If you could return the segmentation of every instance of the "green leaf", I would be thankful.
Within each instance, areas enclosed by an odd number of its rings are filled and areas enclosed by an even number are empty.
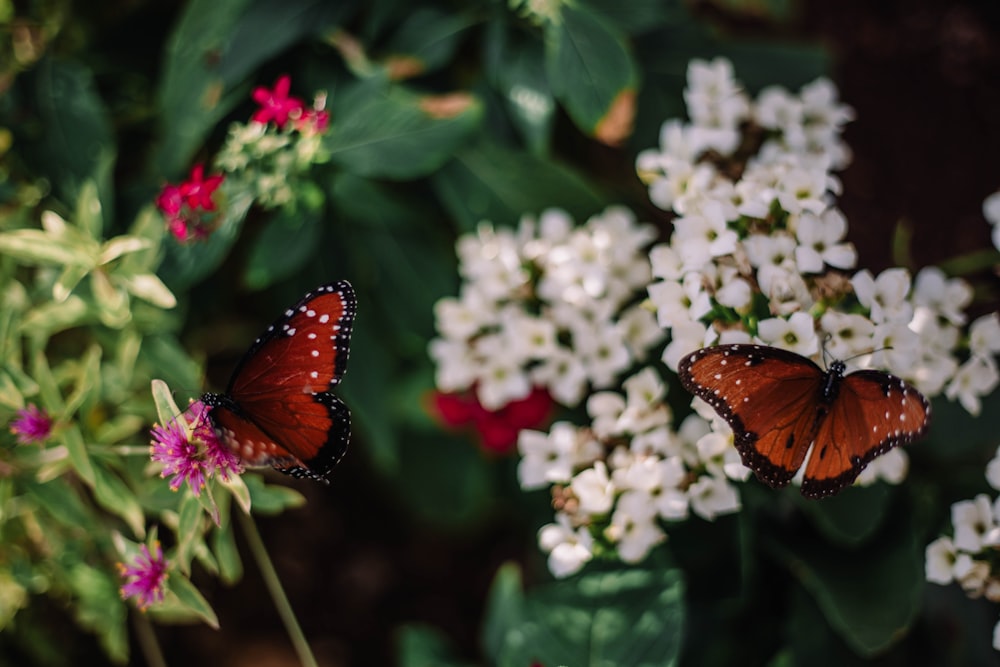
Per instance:
[[[98,569],[83,563],[76,563],[69,570],[69,581],[74,594],[73,612],[78,625],[95,633],[103,649],[111,660],[124,665],[128,660],[129,646],[126,622],[126,608],[120,597],[117,580],[112,578],[111,570]]]
[[[323,228],[321,210],[304,210],[301,206],[297,211],[279,210],[253,242],[244,278],[246,285],[253,290],[260,290],[300,272],[303,266],[320,248],[320,240]]]
[[[25,316],[19,326],[19,332],[33,336],[43,337],[78,326],[94,319],[92,313],[85,302],[81,298],[71,294],[64,302],[48,302],[29,311]]]
[[[93,254],[94,247],[84,243],[74,244],[70,238],[59,238],[43,230],[31,229],[21,229],[0,233],[0,253],[5,253],[25,263],[37,264],[76,265],[91,268],[95,265],[96,259]]]
[[[97,314],[101,322],[107,327],[117,329],[123,328],[131,319],[128,294],[123,286],[115,284],[103,271],[95,271],[90,274],[91,292],[94,298]]]
[[[399,630],[397,640],[398,666],[403,667],[458,667],[467,666],[472,663],[459,661],[455,655],[455,651],[441,631],[433,627],[420,625],[406,625]]]
[[[192,493],[185,491],[180,506],[177,533],[177,551],[176,560],[182,571],[186,573],[190,572],[190,565],[196,548],[203,540],[202,524],[203,518],[203,507],[198,498]]]
[[[77,473],[89,486],[93,487],[96,479],[95,471],[82,435],[77,425],[73,424],[63,428],[60,432],[61,439],[67,449],[70,461]]]
[[[487,35],[488,47],[493,52],[487,63],[490,78],[500,94],[511,120],[521,135],[532,154],[542,156],[548,153],[556,111],[556,102],[545,69],[545,56],[543,48],[537,41],[517,40],[501,32],[502,27],[497,26]]]
[[[37,158],[45,164],[42,171],[52,179],[58,196],[66,203],[77,203],[88,181],[96,181],[96,189],[89,194],[87,201],[97,204],[96,217],[78,221],[96,237],[100,235],[102,220],[113,220],[113,199],[111,178],[115,151],[114,132],[106,110],[95,86],[91,72],[81,64],[46,58],[37,65],[35,82],[40,125],[44,128],[37,149]],[[94,206],[87,206],[87,214],[93,214]]]
[[[453,57],[462,37],[462,33],[475,23],[476,19],[471,16],[453,12],[444,12],[430,7],[417,7],[408,14],[398,30],[389,40],[384,50],[394,59],[404,59],[408,61],[407,75],[422,75],[440,68],[447,64]]]
[[[167,42],[159,98],[163,126],[158,153],[153,160],[154,168],[159,176],[177,174],[186,169],[191,158],[208,133],[229,110],[243,98],[246,90],[234,90],[230,87],[237,82],[224,80],[219,72],[218,60],[225,51],[236,26],[252,0],[232,0],[228,2],[216,2],[212,0],[194,0],[186,4],[178,23]]]
[[[91,269],[90,267],[76,264],[70,264],[65,266],[62,273],[53,286],[53,299],[57,302],[64,302],[70,295],[72,291],[86,275],[88,275]]]
[[[27,496],[56,519],[64,525],[78,531],[87,531],[92,524],[91,514],[84,505],[78,493],[63,480],[58,479],[45,483],[38,483],[27,479],[22,481]]]
[[[489,465],[476,446],[466,438],[442,433],[436,430],[420,431],[407,431],[400,433],[399,469],[405,471],[396,482],[399,493],[406,498],[411,510],[429,521],[448,524],[470,522],[483,514],[489,506],[493,491]]]
[[[143,510],[132,491],[118,475],[99,466],[94,466],[95,474],[94,495],[98,503],[107,510],[121,517],[129,527],[136,538],[142,540],[145,536],[145,518]]]
[[[155,372],[162,375],[167,385],[186,389],[190,391],[194,390],[202,384],[202,371],[199,365],[194,362],[172,335],[161,335],[159,336],[149,336],[144,339],[139,355],[144,365],[155,370]]]
[[[567,4],[561,7],[561,20],[548,25],[546,32],[546,71],[555,96],[564,104],[569,115],[579,127],[592,136],[602,136],[606,132],[604,122],[613,122],[611,115],[617,104],[636,92],[638,81],[637,69],[625,40],[611,25],[603,22],[588,10]],[[617,140],[624,139],[623,135],[616,135]]]
[[[246,514],[250,514],[252,506],[250,491],[241,475],[234,475],[227,481],[223,480],[219,483],[226,489],[232,498],[236,500],[241,510]]]
[[[457,98],[451,107],[439,107],[440,98],[417,95],[399,86],[388,86],[381,82],[373,80],[342,93],[334,98],[331,111],[334,121],[324,140],[324,145],[334,163],[353,173],[364,176],[402,180],[419,178],[436,170],[449,159],[479,125],[483,114],[482,104],[474,97]]]
[[[173,573],[168,582],[169,590],[183,606],[203,620],[207,624],[214,629],[218,629],[219,625],[217,616],[210,605],[201,594],[187,578],[179,573]]]
[[[66,398],[66,402],[59,419],[65,421],[73,421],[74,416],[83,404],[97,395],[100,391],[101,373],[101,362],[102,350],[99,345],[93,344],[87,349],[76,371],[75,385],[72,393]]]
[[[806,499],[796,493],[795,501],[827,538],[836,543],[848,546],[861,544],[873,536],[884,521],[892,496],[890,489],[886,484],[879,483],[868,487],[855,486],[845,489],[842,493],[819,502]]]
[[[594,571],[538,588],[526,596],[520,593],[517,570],[506,565],[498,574],[490,595],[485,626],[487,650],[499,667],[519,667],[536,662],[548,665],[591,665],[598,666],[631,665],[637,667],[675,665],[679,655],[685,617],[682,580],[678,571],[629,566],[619,570]]]
[[[243,567],[235,539],[232,521],[228,519],[212,533],[213,551],[219,566],[219,574],[222,581],[228,584],[232,584],[240,580],[243,574]]]
[[[266,484],[262,476],[255,474],[247,474],[242,477],[250,493],[253,508],[256,513],[264,515],[274,515],[279,514],[288,509],[299,507],[305,504],[305,498],[296,490],[283,486]]]
[[[923,546],[919,542],[911,520],[888,521],[874,541],[869,542],[863,550],[846,550],[796,533],[783,536],[783,544],[773,546],[803,585],[813,596],[830,625],[858,654],[871,657],[885,650],[901,637],[917,616],[925,583]]]
[[[176,298],[166,285],[152,272],[119,277],[120,281],[131,294],[164,309],[170,309],[176,306]]]
[[[432,176],[432,185],[453,219],[457,220],[462,231],[472,230],[480,221],[487,220],[500,224],[515,224],[523,214],[540,212],[551,207],[561,207],[579,220],[596,213],[605,203],[595,187],[574,171],[555,162],[520,151],[504,148],[486,141],[481,141],[456,153],[455,159]]]
[[[684,22],[689,17],[684,3],[678,0],[634,0],[624,3],[614,0],[581,0],[580,4],[586,7],[605,20],[609,21],[620,30],[627,33],[649,33],[663,27]],[[659,31],[656,35],[663,35]]]
[[[150,248],[152,244],[149,240],[129,235],[121,235],[107,241],[102,247],[100,255],[97,262],[102,265],[109,263],[125,255],[141,251]]]

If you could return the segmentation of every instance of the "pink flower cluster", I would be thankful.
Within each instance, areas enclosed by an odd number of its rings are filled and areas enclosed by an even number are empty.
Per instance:
[[[151,460],[163,464],[162,477],[171,477],[170,488],[176,491],[186,482],[195,495],[199,495],[209,476],[217,474],[224,480],[229,480],[231,476],[241,474],[243,470],[239,458],[220,442],[208,418],[209,408],[199,401],[192,403],[187,412],[186,420],[195,426],[189,430],[183,427],[176,419],[163,426],[156,425],[152,430]]]
[[[211,230],[216,206],[212,196],[224,180],[224,174],[215,174],[205,178],[203,165],[199,164],[192,169],[189,179],[177,185],[166,183],[156,200],[156,205],[166,218],[169,231],[181,243],[206,239]]]
[[[309,107],[299,98],[289,95],[291,84],[289,75],[282,75],[276,82],[273,89],[258,86],[252,93],[252,99],[261,107],[252,115],[251,120],[256,123],[265,124],[272,122],[280,129],[284,129],[291,120],[293,129],[305,134],[318,134],[324,132],[329,125],[329,113],[325,110]]]

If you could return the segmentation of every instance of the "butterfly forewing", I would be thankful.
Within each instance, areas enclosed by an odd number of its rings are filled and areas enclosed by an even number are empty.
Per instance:
[[[342,401],[329,392],[340,380],[346,370],[350,337],[356,309],[356,300],[352,286],[344,280],[314,290],[289,309],[255,341],[234,372],[225,395],[206,395],[203,400],[214,407],[210,416],[226,444],[249,465],[272,465],[283,472],[322,480],[347,449],[350,430],[350,415]]]
[[[745,344],[714,346],[697,351],[681,360],[678,371],[682,384],[690,391],[710,404],[734,430],[734,442],[745,464],[755,472],[759,479],[774,487],[786,486],[803,462],[818,424],[812,404],[819,389],[823,373],[819,367],[799,356],[781,349]]]
[[[908,444],[922,436],[928,428],[930,416],[930,405],[918,391],[897,377],[878,371],[864,370],[849,374],[841,382],[827,418],[818,432],[814,449],[806,468],[801,491],[808,497],[820,497],[832,494],[851,484],[870,461],[896,446]]]

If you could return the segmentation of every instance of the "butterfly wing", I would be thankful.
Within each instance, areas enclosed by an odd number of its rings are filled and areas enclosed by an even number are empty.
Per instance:
[[[340,382],[346,371],[351,331],[356,309],[356,297],[350,283],[341,281],[322,286],[306,295],[279,318],[255,341],[234,372],[226,393],[226,401],[213,409],[212,418],[227,444],[250,465],[269,464],[286,473],[323,479],[347,449],[350,430],[349,412],[343,402],[329,391]]]
[[[730,426],[734,433],[734,443],[745,465],[753,470],[759,480],[775,488],[786,486],[801,466],[823,417],[816,409],[824,372],[809,359],[783,349],[747,344],[711,346],[692,353],[681,360],[678,370],[680,380],[687,390],[709,403]]]
[[[806,468],[801,490],[804,496],[816,498],[831,495],[851,484],[870,461],[894,447],[912,442],[922,436],[929,426],[930,404],[915,388],[895,376],[879,371],[865,370],[849,374],[842,381],[829,413],[818,432],[814,449]]]

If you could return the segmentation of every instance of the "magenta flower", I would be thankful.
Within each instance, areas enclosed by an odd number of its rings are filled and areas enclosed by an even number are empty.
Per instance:
[[[209,477],[217,474],[227,482],[232,476],[242,474],[243,468],[239,458],[220,441],[208,417],[209,409],[201,401],[193,402],[185,414],[185,419],[194,426],[190,437],[176,420],[170,422],[166,427],[155,425],[151,432],[153,439],[151,449],[151,460],[163,464],[162,477],[174,476],[170,481],[170,487],[176,492],[186,481],[194,494],[199,495]]]
[[[10,430],[16,437],[19,444],[41,443],[50,436],[52,428],[52,420],[46,412],[33,404],[29,404],[25,409],[17,410],[17,415],[10,425]]]
[[[203,165],[198,164],[193,167],[188,179],[178,185],[166,183],[156,199],[156,205],[166,218],[168,230],[180,243],[207,238],[211,230],[212,217],[204,214],[216,211],[216,205],[212,197],[225,178],[223,174],[215,174],[205,178]]]
[[[261,108],[254,113],[251,120],[258,123],[265,124],[273,120],[279,129],[284,127],[290,116],[297,116],[301,114],[304,108],[304,103],[298,98],[289,96],[290,86],[290,76],[282,75],[275,83],[273,90],[269,90],[265,87],[258,87],[253,90],[252,95],[253,100],[259,104]]]
[[[124,582],[120,589],[121,596],[124,600],[134,596],[138,608],[143,611],[151,605],[162,601],[165,593],[165,584],[167,577],[167,563],[164,557],[160,543],[156,540],[153,544],[155,555],[151,554],[149,548],[144,544],[140,545],[140,554],[131,566],[126,566],[122,563],[118,563],[119,572]]]
[[[164,464],[161,477],[174,476],[170,481],[171,489],[177,491],[186,480],[194,495],[199,495],[206,481],[205,466],[196,443],[188,438],[184,429],[174,420],[165,427],[157,425],[151,431],[153,438],[151,450],[151,460]]]
[[[207,211],[214,211],[216,206],[211,197],[224,179],[224,174],[215,174],[204,179],[204,167],[201,163],[193,167],[188,180],[179,186],[180,193],[188,207],[193,210],[201,209]]]

